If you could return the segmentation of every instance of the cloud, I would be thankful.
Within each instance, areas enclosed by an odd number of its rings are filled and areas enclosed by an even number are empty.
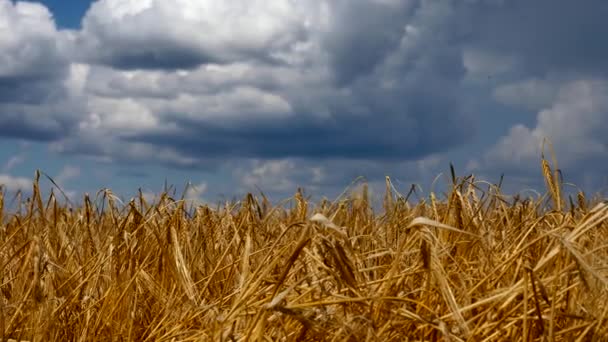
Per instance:
[[[13,2],[6,0],[0,0],[0,135],[5,136],[43,141],[52,139],[67,130],[76,113],[72,112],[73,108],[65,102],[68,92],[64,83],[69,73],[69,63],[62,47],[66,46],[68,38],[57,31],[51,13],[42,5],[31,2]]]
[[[342,85],[347,85],[353,82],[358,76],[371,74],[375,68],[380,66],[387,57],[398,48],[404,32],[405,25],[410,19],[415,5],[415,1],[395,1],[391,2],[363,1],[334,1],[329,3],[330,11],[330,17],[328,31],[322,41],[324,47],[329,53],[331,65],[337,84]]]
[[[200,183],[196,184],[189,183],[187,188],[184,194],[184,199],[190,204],[195,205],[203,205],[208,203],[203,197],[208,189],[208,185],[205,181]]]
[[[378,194],[384,191],[385,177],[389,175],[400,191],[407,192],[412,184],[418,184],[425,192],[430,190],[430,186],[435,177],[447,168],[447,156],[441,155],[432,155],[416,161],[380,161],[339,159],[327,160],[304,158],[290,158],[267,160],[251,160],[230,163],[227,168],[233,170],[233,178],[240,187],[240,193],[249,192],[257,193],[259,189],[273,199],[293,195],[297,188],[301,187],[314,196],[336,196],[340,193],[355,180],[364,181],[373,186]]]
[[[315,0],[307,1],[216,1],[100,0],[92,4],[79,31],[57,30],[50,13],[40,4],[0,0],[0,27],[11,27],[0,33],[0,136],[48,142],[52,152],[84,156],[109,163],[156,163],[178,168],[226,170],[228,165],[240,165],[233,176],[246,188],[259,183],[280,192],[297,184],[328,186],[364,174],[376,180],[407,167],[418,171],[401,173],[418,180],[423,169],[432,174],[447,154],[459,148],[470,149],[483,118],[492,125],[483,131],[508,133],[495,142],[486,136],[481,144],[494,146],[468,166],[486,170],[496,167],[531,170],[529,162],[537,159],[541,136],[551,136],[566,165],[603,156],[604,139],[597,129],[604,128],[603,102],[608,56],[604,21],[608,7],[605,2],[591,0],[584,5],[566,0],[460,1]],[[517,115],[493,119],[481,117],[496,107]],[[516,119],[527,113],[537,113],[537,124],[524,125]]]
[[[462,51],[463,64],[467,72],[467,78],[476,81],[484,82],[489,78],[509,72],[514,70],[516,62],[514,58],[510,56],[506,56],[493,51],[483,50],[478,50],[474,48],[464,47]]]
[[[3,62],[0,66],[0,75],[3,85],[8,85],[8,82],[23,79],[41,80],[54,78],[63,71],[63,64],[62,57],[56,45],[57,33],[51,14],[43,5],[30,2],[14,2],[3,0],[0,3],[0,26],[4,28],[0,32],[0,40],[1,54]],[[12,100],[14,96],[6,97]]]
[[[201,160],[186,156],[170,147],[161,147],[151,144],[135,142],[128,143],[122,142],[115,137],[105,135],[103,130],[96,131],[94,130],[88,131],[84,130],[74,136],[70,136],[49,144],[50,151],[57,153],[61,153],[82,156],[103,163],[120,163],[125,164],[158,163],[165,166],[175,168],[191,168],[203,165],[203,160]]]
[[[221,158],[342,157],[360,159],[415,159],[468,141],[474,120],[460,108],[461,80],[465,73],[459,48],[450,42],[457,38],[449,27],[456,12],[449,4],[383,1],[334,2],[314,1],[305,3],[288,1],[264,2],[227,1],[222,3],[185,1],[169,5],[159,1],[119,1],[103,0],[94,3],[85,16],[82,31],[52,31],[60,56],[67,55],[71,63],[59,58],[65,70],[61,89],[68,98],[32,108],[21,105],[12,109],[16,114],[4,116],[8,130],[3,135],[20,136],[30,135],[42,140],[52,140],[52,151],[87,155],[109,161],[154,161],[181,167],[203,166]],[[193,56],[192,64],[174,56]],[[354,17],[366,19],[353,26]],[[230,24],[238,18],[238,25]]]
[[[92,62],[123,69],[192,69],[203,64],[228,63],[244,59],[253,59],[261,61],[278,60],[280,55],[290,51],[305,33],[306,28],[313,25],[310,11],[321,2],[313,1],[309,3],[284,0],[270,1],[257,0],[253,1],[196,1],[180,0],[170,3],[152,0],[145,1],[104,0],[93,3],[83,20],[83,29],[77,42],[84,53],[84,58]]]
[[[501,3],[480,2],[462,7],[462,18],[469,17],[470,34],[463,44],[464,58],[469,78],[479,81],[482,86],[491,87],[492,105],[503,113],[512,113],[513,119],[497,118],[497,122],[510,125],[503,128],[507,132],[483,152],[482,157],[469,159],[468,168],[478,173],[493,174],[505,172],[508,177],[520,179],[529,184],[542,185],[538,180],[542,140],[547,137],[551,140],[557,154],[559,164],[568,180],[588,186],[601,179],[607,167],[603,161],[606,151],[606,139],[597,131],[604,129],[607,118],[604,93],[608,76],[608,49],[604,19],[608,12],[608,3],[600,1],[581,3],[560,0],[556,1],[541,0],[532,2],[517,0]],[[500,132],[495,124],[487,129],[492,132]],[[536,120],[527,120],[529,113],[536,114]]]
[[[0,186],[4,188],[7,192],[15,192],[20,190],[25,191],[29,191],[32,186],[32,180],[22,177],[18,177],[2,173],[4,174],[0,174]]]
[[[538,165],[540,158],[540,149],[543,139],[548,138],[554,147],[560,167],[566,170],[575,179],[585,173],[591,172],[598,175],[608,170],[608,163],[604,162],[605,156],[608,152],[608,139],[605,134],[608,127],[608,81],[601,79],[581,79],[569,81],[561,85],[553,102],[548,106],[540,110],[537,115],[536,126],[531,128],[521,125],[516,125],[511,128],[508,134],[500,139],[498,143],[486,152],[483,159],[486,168],[498,169],[502,168],[522,172],[528,171],[531,165]],[[591,168],[580,167],[588,164]],[[548,155],[549,149],[544,152]]]
[[[474,47],[480,51],[512,60],[516,72],[531,77],[541,77],[551,72],[592,74],[605,76],[608,69],[608,37],[600,32],[605,32],[605,18],[608,13],[608,2],[596,0],[583,3],[564,0],[543,0],[535,1],[515,0],[500,2],[483,2],[473,5],[465,5],[462,17],[463,23],[467,22],[471,30],[471,37],[466,45]]]
[[[426,2],[422,4],[382,1],[332,2],[314,1],[306,4],[293,2],[224,2],[220,5],[203,2],[184,2],[177,6],[151,1],[141,3],[101,1],[93,5],[84,20],[83,30],[79,35],[82,44],[102,44],[94,49],[101,59],[88,62],[105,64],[87,67],[84,90],[87,94],[86,109],[72,135],[53,143],[55,151],[96,155],[114,160],[130,160],[134,151],[157,160],[162,156],[164,162],[182,160],[175,165],[202,166],[220,158],[258,158],[273,159],[290,157],[323,158],[415,159],[468,141],[474,120],[460,109],[461,79],[465,73],[459,48],[449,43],[454,37],[444,24],[455,13],[450,6]],[[164,49],[158,54],[168,56],[182,52],[175,44],[184,41],[203,55],[220,56],[208,60],[201,57],[195,65],[154,65],[141,55],[136,69],[121,65],[122,53],[147,54],[145,46]],[[178,35],[181,25],[190,28],[207,27],[204,31],[218,34]],[[248,15],[239,26],[229,26],[233,16],[247,10]],[[357,29],[351,19],[365,14],[365,25]],[[178,23],[176,27],[159,33],[160,22]],[[347,55],[354,65],[345,63]],[[127,29],[137,24],[137,30]]]
[[[553,103],[558,95],[559,91],[559,87],[563,80],[554,80],[533,78],[520,81],[501,85],[494,89],[493,95],[496,100],[501,103],[516,107],[520,107],[531,110],[538,110]]]
[[[281,160],[253,160],[248,170],[240,168],[235,170],[234,176],[238,178],[241,185],[248,191],[254,191],[258,188],[266,192],[279,192],[284,193],[296,190],[297,186],[305,186],[314,187],[321,182],[324,176],[323,170],[318,167],[301,167],[296,161],[289,159]]]

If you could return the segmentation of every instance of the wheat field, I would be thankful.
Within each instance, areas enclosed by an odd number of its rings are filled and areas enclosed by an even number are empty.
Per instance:
[[[563,195],[557,171],[543,157],[541,167],[548,189],[543,197],[506,199],[497,185],[453,175],[448,194],[432,194],[414,203],[394,192],[389,177],[381,215],[371,210],[367,186],[334,202],[309,203],[298,189],[289,205],[272,205],[265,196],[248,195],[241,201],[212,208],[206,206],[188,207],[185,201],[165,193],[151,204],[142,195],[122,205],[110,190],[102,190],[93,198],[85,197],[77,209],[61,203],[53,192],[43,199],[39,187],[39,174],[35,179],[31,199],[19,203],[16,209],[5,209],[5,193],[0,194],[0,340],[37,341],[516,341],[608,341],[608,220],[608,204],[580,193],[574,198]]]

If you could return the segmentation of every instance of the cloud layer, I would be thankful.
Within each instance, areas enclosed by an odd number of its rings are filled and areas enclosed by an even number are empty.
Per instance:
[[[332,170],[357,170],[382,177],[375,165],[406,165],[443,156],[474,141],[482,114],[476,104],[482,88],[492,105],[537,117],[532,127],[503,117],[505,136],[483,142],[482,155],[470,157],[470,164],[485,172],[502,168],[520,172],[530,171],[529,162],[538,158],[539,144],[545,136],[553,141],[566,166],[604,156],[607,142],[602,132],[607,121],[606,88],[608,64],[608,30],[604,22],[608,12],[608,2],[591,0],[583,4],[565,0],[513,1],[437,1],[337,0],[217,1],[103,0],[92,3],[78,30],[57,29],[50,12],[38,3],[0,1],[0,136],[48,142],[54,152],[90,156],[106,162],[157,163],[180,168],[217,169],[238,163],[249,166],[233,174],[245,187],[285,173],[292,175],[270,186],[278,191],[297,183],[320,184],[330,162]]]
[[[443,24],[431,6],[379,1],[335,2],[311,1],[304,5],[294,1],[262,2],[185,2],[176,7],[157,2],[102,1],[95,4],[84,18],[82,31],[76,40],[90,65],[87,87],[92,122],[81,125],[81,130],[107,128],[118,132],[124,143],[141,143],[173,149],[175,154],[202,160],[212,157],[280,158],[284,157],[413,158],[444,149],[447,144],[459,144],[466,140],[470,118],[460,111],[457,98],[460,92],[459,80],[464,73],[459,50],[449,45],[450,31],[441,29]],[[451,134],[443,134],[440,122],[451,128]]]

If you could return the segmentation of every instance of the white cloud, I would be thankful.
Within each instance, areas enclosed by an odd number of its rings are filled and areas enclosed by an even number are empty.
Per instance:
[[[243,121],[249,122],[257,119],[274,118],[285,119],[293,114],[291,106],[285,99],[278,95],[250,87],[239,86],[221,93],[207,96],[203,95],[193,95],[183,94],[174,100],[158,104],[158,113],[171,113],[172,118],[186,120],[192,122],[208,122],[216,125],[233,124]]]
[[[485,154],[485,165],[496,167],[511,167],[515,166],[521,169],[527,169],[532,165],[538,165],[540,154],[540,147],[544,138],[548,138],[552,143],[557,153],[559,164],[564,167],[575,167],[577,162],[594,160],[592,164],[597,168],[606,163],[599,161],[608,151],[608,138],[605,133],[608,128],[608,82],[604,80],[584,79],[569,82],[560,88],[554,101],[551,105],[538,112],[536,127],[528,128],[522,125],[514,125],[507,136],[501,138],[498,143]]]
[[[523,168],[527,167],[532,162],[538,162],[540,155],[540,150],[543,137],[540,130],[530,129],[523,125],[519,124],[511,127],[507,136],[501,138],[494,147],[493,147],[485,154],[485,158],[488,164],[504,166],[506,164]]]
[[[18,177],[7,174],[0,174],[0,186],[3,186],[7,191],[11,192],[20,191],[18,190],[27,191],[31,190],[32,184],[32,180],[22,177]]]
[[[85,131],[89,130],[96,131],[102,130],[110,132],[117,131],[121,133],[125,133],[133,131],[144,131],[147,129],[156,127],[158,124],[158,120],[152,112],[143,101],[138,101],[131,98],[119,98],[119,99],[95,97],[91,96],[87,105],[89,113],[88,117],[80,122],[79,129]]]
[[[185,193],[184,194],[184,198],[189,204],[198,205],[203,205],[208,202],[203,198],[208,189],[208,185],[205,181],[200,183],[196,184],[189,183]]]
[[[294,179],[296,168],[295,162],[291,160],[285,159],[286,160],[255,161],[251,171],[238,170],[237,174],[239,173],[241,184],[248,189],[255,189],[256,186],[265,191],[273,191],[280,192],[295,191],[297,185]],[[313,175],[318,175],[319,171],[312,171]]]
[[[56,45],[57,33],[51,14],[45,6],[36,3],[19,1],[15,3],[7,0],[0,0],[0,78],[17,77],[28,75],[39,77],[57,72],[52,66],[61,63],[59,53]]]
[[[272,197],[292,195],[298,187],[302,187],[311,195],[335,196],[339,194],[355,180],[366,181],[379,194],[384,190],[386,176],[390,176],[393,181],[403,191],[407,192],[412,184],[418,184],[423,187],[429,186],[434,179],[446,165],[442,164],[446,158],[442,155],[434,155],[410,161],[381,161],[338,159],[318,159],[290,158],[270,160],[252,160],[246,163],[233,163],[233,176],[241,186],[241,192],[257,192],[258,188]]]
[[[192,67],[208,62],[223,62],[239,60],[245,56],[262,60],[275,57],[277,53],[289,51],[305,32],[307,28],[318,25],[311,14],[311,8],[319,6],[320,2],[300,2],[285,0],[268,1],[258,0],[213,1],[209,0],[198,1],[180,0],[170,2],[154,0],[149,1],[133,0],[103,0],[93,3],[83,20],[83,31],[79,41],[88,59],[102,63],[123,68],[137,68],[137,63],[144,67],[155,68],[175,68],[182,64]],[[147,60],[148,65],[140,64]]]

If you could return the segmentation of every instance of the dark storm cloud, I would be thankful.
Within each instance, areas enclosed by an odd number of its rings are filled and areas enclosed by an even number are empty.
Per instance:
[[[541,76],[549,72],[579,72],[607,74],[608,69],[608,25],[606,21],[608,14],[608,2],[600,0],[593,0],[581,2],[565,0],[542,0],[536,1],[514,0],[505,2],[501,5],[486,5],[464,6],[466,11],[462,17],[470,20],[472,37],[470,44],[479,48],[490,50],[496,53],[514,56],[518,64],[518,73],[522,76]]]
[[[460,143],[468,138],[466,131],[472,128],[466,119],[460,116],[449,116],[455,109],[455,103],[437,98],[432,102],[427,94],[412,92],[412,100],[407,106],[395,107],[386,106],[369,109],[365,116],[355,117],[345,115],[332,123],[315,124],[305,118],[310,114],[300,113],[301,119],[245,121],[231,127],[222,127],[208,123],[199,123],[191,121],[171,121],[180,127],[179,134],[146,133],[133,136],[127,140],[171,146],[187,155],[194,155],[202,157],[241,157],[282,158],[291,156],[317,158],[348,158],[398,160],[419,158],[431,153],[445,150],[446,146]],[[446,129],[452,129],[452,135],[441,134]],[[346,115],[349,108],[344,108]]]
[[[331,56],[329,66],[302,64],[293,67],[298,73],[294,76],[278,68],[273,77],[263,74],[256,78],[248,77],[241,80],[242,84],[227,82],[224,89],[216,87],[212,93],[188,93],[196,99],[208,98],[198,104],[188,106],[186,115],[178,109],[157,112],[160,134],[150,130],[129,133],[127,141],[148,143],[173,148],[187,156],[204,159],[210,156],[281,158],[292,156],[306,157],[405,160],[415,159],[465,143],[475,130],[473,116],[462,111],[459,98],[463,91],[460,82],[465,75],[460,48],[455,43],[462,38],[462,33],[444,26],[454,21],[452,8],[444,4],[426,2],[417,6],[409,4],[356,1],[332,4],[332,23],[326,36],[321,37],[322,51],[312,51],[317,54]],[[259,83],[290,106],[290,115],[262,117],[263,108],[278,108],[276,103],[253,111],[239,96],[224,98],[224,94],[240,86],[253,86],[255,90]],[[204,118],[217,106],[217,101],[223,104],[215,119]],[[312,75],[321,81],[311,82],[301,75]],[[327,66],[332,73],[328,78],[323,72]],[[340,84],[337,88],[332,83],[332,78]],[[168,131],[161,127],[177,127]]]
[[[393,51],[397,48],[403,35],[404,25],[408,20],[414,6],[412,2],[404,1],[389,5],[381,5],[377,3],[366,1],[354,0],[356,1],[335,1],[330,4],[335,15],[329,32],[323,41],[325,48],[329,52],[333,71],[338,85],[342,86],[350,84],[360,75],[368,75]]]

